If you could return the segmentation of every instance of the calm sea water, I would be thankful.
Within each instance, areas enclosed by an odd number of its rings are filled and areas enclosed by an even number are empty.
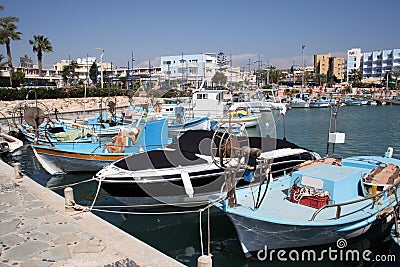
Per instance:
[[[365,106],[360,107],[341,107],[338,114],[337,131],[346,133],[346,142],[335,146],[335,153],[344,157],[355,155],[383,155],[389,145],[394,148],[394,157],[400,158],[400,106]],[[120,228],[189,266],[196,266],[198,257],[201,253],[199,231],[199,214],[173,215],[112,215],[105,213],[97,213],[97,215],[109,221]],[[277,132],[278,137],[283,137],[283,123],[285,126],[287,139],[299,145],[313,150],[325,156],[330,113],[329,109],[297,109],[288,111],[284,121],[279,122]],[[211,252],[213,256],[213,266],[263,266],[268,263],[245,258],[242,252],[233,226],[227,217],[216,209],[211,209]],[[24,172],[42,185],[52,186],[85,180],[90,178],[92,174],[69,175],[62,177],[53,178],[46,174],[34,157],[31,150],[27,144],[24,148],[23,156],[19,160],[22,164],[22,168]],[[392,254],[397,256],[397,265],[400,261],[400,252],[398,247],[394,246],[393,241],[388,237],[387,232],[381,233],[382,229],[375,229],[368,234],[356,239],[348,241],[348,248],[356,248],[360,250],[368,249],[377,254],[387,255]],[[96,183],[87,183],[74,187],[75,198],[80,204],[90,205],[96,191]],[[382,266],[396,266],[396,263],[362,263],[324,260],[323,264],[331,266],[361,266],[365,265]],[[101,191],[96,204],[114,205],[119,203],[105,192]],[[283,262],[276,260],[271,263],[275,266],[321,265],[321,262]],[[207,248],[206,214],[203,214],[203,233],[205,248]],[[321,250],[328,246],[322,246],[314,249]],[[61,194],[63,190],[55,190]]]

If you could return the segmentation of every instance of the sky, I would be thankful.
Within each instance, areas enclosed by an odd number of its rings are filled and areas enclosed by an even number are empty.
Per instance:
[[[250,59],[252,69],[259,68],[256,62],[260,56],[263,64],[273,65],[281,69],[302,64],[302,45],[305,45],[304,52],[305,65],[313,65],[313,55],[330,53],[334,56],[345,57],[347,50],[358,47],[366,51],[400,48],[400,36],[398,32],[400,0],[258,0],[202,0],[198,1],[186,0],[70,0],[66,1],[50,0],[4,0],[0,3],[4,8],[0,16],[14,16],[19,18],[17,31],[22,33],[21,40],[11,42],[13,65],[19,65],[19,58],[27,54],[37,63],[37,57],[28,41],[35,35],[43,35],[49,39],[54,51],[43,55],[43,66],[50,69],[54,63],[64,59],[74,59],[89,56],[100,58],[100,51],[94,48],[101,48],[105,49],[103,61],[110,62],[119,67],[126,67],[134,54],[135,66],[148,66],[149,60],[153,66],[160,66],[160,56],[223,52],[227,57],[232,56],[232,65],[246,67]],[[4,46],[0,53],[7,55]]]

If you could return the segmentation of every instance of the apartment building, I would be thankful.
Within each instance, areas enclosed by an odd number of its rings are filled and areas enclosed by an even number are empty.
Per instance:
[[[315,73],[318,74],[328,74],[330,64],[329,63],[330,58],[332,57],[331,54],[321,54],[319,55],[314,55],[314,65]]]
[[[334,57],[330,54],[322,54],[318,55],[314,55],[314,65],[315,73],[317,74],[334,75],[337,79],[342,80],[344,79],[344,58]]]

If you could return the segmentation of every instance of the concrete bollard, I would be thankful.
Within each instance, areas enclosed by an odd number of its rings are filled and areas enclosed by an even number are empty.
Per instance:
[[[70,212],[74,211],[74,206],[75,204],[73,190],[71,187],[68,187],[64,189],[65,205],[65,210],[66,212]]]
[[[14,171],[15,175],[15,179],[19,179],[23,177],[22,176],[20,170],[20,163],[13,163]]]
[[[198,262],[197,267],[212,267],[212,260],[211,255],[203,255],[198,258]]]

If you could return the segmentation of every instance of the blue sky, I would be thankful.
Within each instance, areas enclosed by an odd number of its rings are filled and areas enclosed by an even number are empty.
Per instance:
[[[66,1],[50,0],[3,0],[1,4],[5,9],[0,16],[15,16],[19,18],[18,31],[22,32],[21,40],[12,42],[13,65],[19,65],[19,57],[28,54],[36,63],[37,59],[28,42],[35,35],[43,35],[49,38],[55,51],[44,55],[43,62],[45,67],[51,67],[53,63],[63,59],[91,56],[99,57],[100,52],[94,49],[100,47],[105,49],[104,61],[111,62],[118,66],[127,66],[133,51],[136,65],[145,65],[150,59],[153,65],[160,65],[159,56],[182,54],[195,54],[203,52],[223,52],[227,55],[232,55],[233,66],[245,66],[249,59],[254,63],[260,54],[262,61],[282,68],[289,67],[292,63],[301,64],[301,44],[306,46],[304,51],[306,65],[311,65],[313,54],[331,53],[336,56],[344,57],[347,50],[358,46],[364,51],[400,48],[400,34],[398,33],[400,1],[396,0],[335,0],[331,1],[321,0],[203,0],[199,1],[181,0],[153,0],[149,1],[123,0],[70,0]],[[0,53],[6,54],[4,47]]]

